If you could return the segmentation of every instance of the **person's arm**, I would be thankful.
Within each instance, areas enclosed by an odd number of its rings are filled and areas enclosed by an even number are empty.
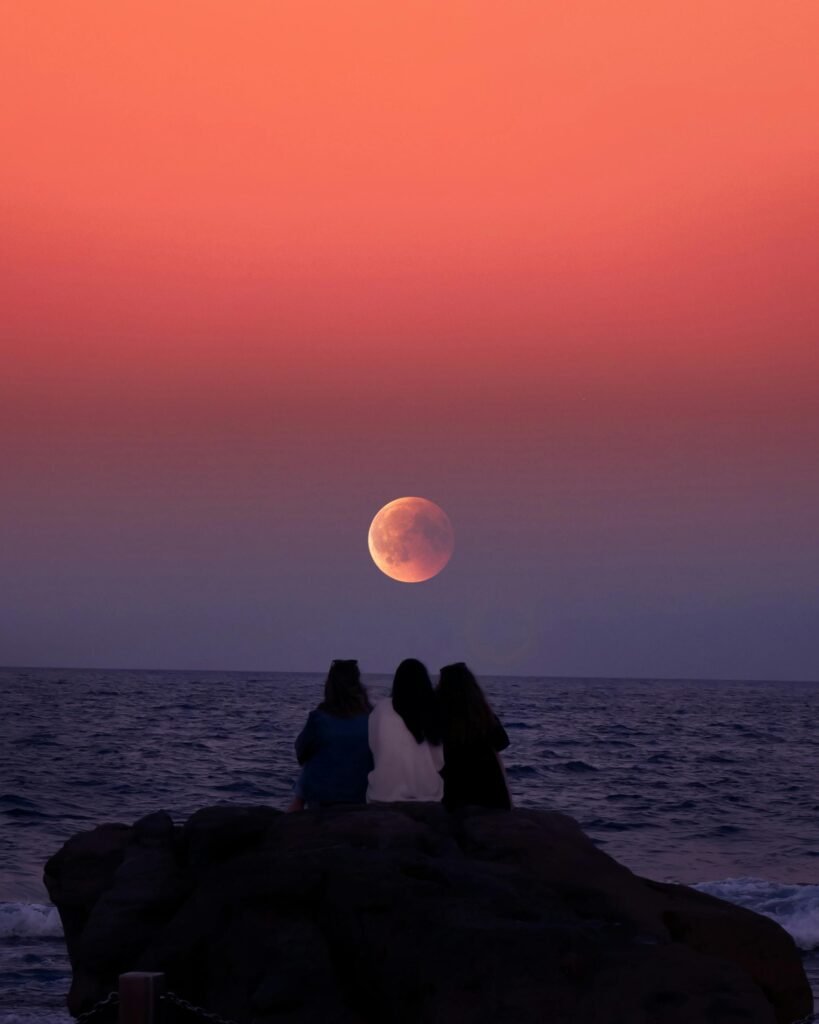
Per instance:
[[[490,739],[493,747],[496,752],[500,752],[504,750],[509,746],[510,742],[508,735],[506,731],[500,722],[496,717],[490,736]]]
[[[306,724],[295,740],[295,747],[298,764],[303,765],[312,757],[316,750],[318,735],[318,731],[316,723],[315,712],[310,712]]]
[[[382,715],[378,703],[370,713],[368,719],[368,739],[372,761],[374,765],[379,749],[380,721]]]

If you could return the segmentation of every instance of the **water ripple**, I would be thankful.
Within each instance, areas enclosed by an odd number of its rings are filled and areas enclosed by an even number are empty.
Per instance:
[[[496,678],[482,681],[512,740],[504,756],[515,803],[524,806],[547,806],[575,815],[611,854],[646,875],[695,881],[732,875],[763,876],[775,864],[779,882],[817,877],[815,758],[819,740],[812,724],[819,719],[819,686],[780,684]],[[309,710],[320,698],[322,678],[307,674],[261,673],[107,672],[0,670],[0,739],[5,757],[0,793],[0,897],[42,899],[41,871],[44,860],[73,832],[105,820],[131,820],[163,805],[178,821],[202,804],[228,801],[288,804],[296,772],[292,742]],[[367,680],[375,697],[385,694],[389,679],[374,676]]]

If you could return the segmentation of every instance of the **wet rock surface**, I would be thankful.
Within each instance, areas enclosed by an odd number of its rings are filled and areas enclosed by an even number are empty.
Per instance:
[[[104,825],[71,838],[46,866],[45,882],[63,920],[73,973],[68,1009],[78,1015],[115,987],[119,973],[134,970],[164,971],[170,989],[192,1002],[237,1021],[343,1024],[504,1024],[742,1024],[787,1024],[811,1012],[812,1000],[798,952],[788,934],[769,919],[685,887],[642,880],[599,850],[569,817],[553,812],[469,810],[453,816],[436,803],[327,809],[284,816],[271,808],[221,806],[202,809],[180,827],[161,811],[128,825]]]

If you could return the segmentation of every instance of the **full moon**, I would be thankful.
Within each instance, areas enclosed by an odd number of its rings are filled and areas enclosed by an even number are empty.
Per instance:
[[[378,568],[389,577],[402,582],[413,583],[425,581],[437,575],[448,563],[454,549],[454,536],[451,524],[445,512],[433,502],[420,497],[401,497],[383,506],[373,519],[368,532],[368,547],[373,560]]]

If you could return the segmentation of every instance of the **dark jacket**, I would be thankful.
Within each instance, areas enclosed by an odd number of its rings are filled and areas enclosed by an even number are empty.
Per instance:
[[[311,712],[303,729],[295,741],[298,762],[304,766],[299,786],[300,794],[308,805],[342,803],[365,803],[369,772],[374,768],[368,740],[368,713],[348,718],[338,717],[317,709]]]
[[[509,745],[509,738],[501,723],[495,717],[492,729],[486,737],[461,743],[444,740],[444,803],[449,809],[470,805],[504,809],[512,807],[503,767],[497,754]]]

